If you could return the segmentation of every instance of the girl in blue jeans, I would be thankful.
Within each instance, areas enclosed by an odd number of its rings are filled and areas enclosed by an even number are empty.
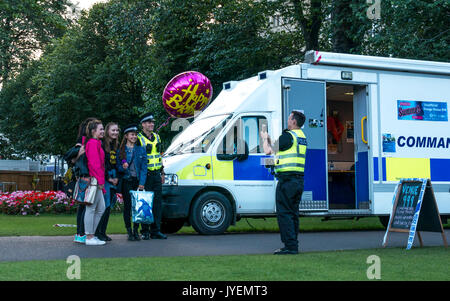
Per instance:
[[[96,231],[96,236],[101,240],[106,241],[110,241],[113,239],[106,235],[106,231],[111,210],[115,206],[118,183],[118,174],[116,169],[117,161],[117,155],[119,143],[118,141],[119,137],[119,127],[117,123],[111,122],[105,126],[105,134],[102,145],[105,153],[105,188],[106,192],[104,196],[105,204],[105,211],[103,214]]]
[[[124,137],[120,147],[118,156],[117,169],[121,175],[122,189],[121,190],[124,202],[124,209],[123,216],[128,235],[128,240],[133,241],[139,241],[140,239],[138,231],[139,225],[138,223],[133,223],[133,229],[131,229],[131,219],[132,215],[131,206],[132,206],[131,199],[130,190],[144,190],[147,174],[147,156],[146,151],[143,147],[136,144],[138,130],[137,125],[129,125],[123,130]]]

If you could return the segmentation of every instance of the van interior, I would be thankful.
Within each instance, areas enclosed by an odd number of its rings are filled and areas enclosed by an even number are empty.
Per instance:
[[[328,185],[329,209],[358,209],[356,203],[355,180],[355,145],[354,128],[355,124],[354,119],[354,86],[330,83],[328,83],[326,89],[327,115],[327,133],[328,155]]]

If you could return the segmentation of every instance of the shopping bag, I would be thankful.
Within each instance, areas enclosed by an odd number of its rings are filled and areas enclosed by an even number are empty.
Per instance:
[[[153,204],[154,192],[150,191],[134,191],[130,191],[132,206],[132,223],[140,223],[149,224],[153,223],[154,219],[152,210]]]
[[[73,197],[74,201],[82,204],[89,205],[93,204],[94,202],[96,192],[97,188],[97,179],[94,177],[89,177],[87,178],[79,178],[76,183],[75,188],[73,195]]]

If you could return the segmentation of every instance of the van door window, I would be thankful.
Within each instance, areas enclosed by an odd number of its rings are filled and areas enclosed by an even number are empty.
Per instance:
[[[262,116],[252,116],[250,117],[242,117],[242,123],[243,137],[248,146],[250,154],[255,153],[263,153],[262,141],[260,138],[260,132],[264,127],[267,131],[267,119]]]
[[[263,153],[263,148],[262,141],[260,138],[260,131],[263,129],[267,130],[267,119],[262,116],[247,116],[238,119],[227,133],[217,150],[217,154],[233,155],[245,153],[244,147],[248,149],[248,153],[252,154]],[[225,159],[227,157],[220,156]]]

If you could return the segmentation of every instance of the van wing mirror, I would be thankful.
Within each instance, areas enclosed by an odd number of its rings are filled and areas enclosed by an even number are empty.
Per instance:
[[[238,154],[217,154],[216,156],[218,160],[225,161],[231,161],[237,158],[238,156]]]
[[[244,143],[245,147],[243,147],[242,151],[238,151],[238,153],[228,154],[217,154],[216,156],[218,160],[232,161],[232,160],[236,159],[239,161],[243,161],[247,160],[249,155],[249,151],[248,144],[243,140],[241,141]],[[243,150],[243,154],[242,152]]]

